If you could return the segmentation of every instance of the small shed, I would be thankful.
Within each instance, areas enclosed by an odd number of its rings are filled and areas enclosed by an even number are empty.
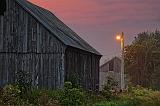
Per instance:
[[[99,87],[101,91],[105,85],[107,81],[107,77],[109,77],[113,78],[113,79],[117,84],[116,89],[120,89],[120,83],[121,79],[120,81],[121,75],[120,77],[121,67],[121,59],[117,57],[115,57],[113,58],[102,65],[100,67],[100,85],[99,83],[100,86]]]
[[[97,90],[99,85],[99,62],[102,55],[98,52],[85,41],[81,38],[65,24],[57,18],[54,14],[47,10],[29,2],[26,0],[0,0],[0,87],[10,83],[15,83],[17,79],[16,77],[16,73],[21,70],[21,71],[26,72],[30,74],[30,79],[32,79],[32,86],[36,86],[39,88],[55,89],[63,87],[65,81],[73,81],[77,84],[88,90]]]

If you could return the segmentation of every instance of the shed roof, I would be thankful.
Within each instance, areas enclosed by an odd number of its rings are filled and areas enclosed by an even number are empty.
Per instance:
[[[31,3],[26,0],[16,0],[19,5],[21,6],[28,12],[32,15],[44,26],[55,36],[66,45],[69,46],[73,47],[86,51],[99,55],[102,55],[92,47],[85,41],[81,38],[73,31],[66,25],[60,20],[51,12],[34,4]]]
[[[114,57],[100,66],[100,68],[101,68],[115,60],[121,61],[122,60],[118,57],[116,56]]]

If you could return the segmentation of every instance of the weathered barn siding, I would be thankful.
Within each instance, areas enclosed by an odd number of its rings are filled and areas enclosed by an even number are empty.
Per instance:
[[[59,88],[63,86],[64,80],[64,55],[66,46],[60,41],[56,38],[34,18],[18,4],[13,0],[7,0],[7,10],[4,15],[5,16],[0,16],[0,70],[0,86],[2,86],[8,83],[11,83],[15,81],[15,75],[16,71],[22,70],[23,71],[29,72],[32,76],[33,81],[32,84],[36,86],[35,81],[36,77],[38,80],[38,86],[42,88],[44,87],[51,88]]]
[[[63,87],[65,81],[69,81],[73,79],[76,83],[81,85],[84,88],[88,90],[98,90],[99,78],[99,62],[101,54],[98,52],[82,39],[78,35],[62,22],[53,14],[49,11],[35,5],[25,0],[7,0],[6,12],[2,13],[0,16],[0,86],[3,86],[9,83],[15,83],[17,79],[16,73],[19,71],[22,71],[30,74],[30,78],[32,81],[32,85],[36,87],[43,88],[54,89]]]
[[[24,54],[4,53],[0,53],[0,60],[3,61],[0,65],[0,85],[2,86],[7,84],[8,83],[15,83],[16,79],[16,75],[17,71],[22,70],[30,74],[31,76],[32,81],[32,85],[41,88],[45,87],[46,88],[59,88],[63,87],[63,80],[64,82],[63,76],[64,70],[63,72],[62,65],[64,65],[60,62],[58,63],[57,61],[63,61],[58,59],[61,59],[61,55],[57,54],[33,54],[35,53]]]
[[[69,47],[71,48],[67,48],[65,55],[65,80],[68,81],[73,80],[77,82],[74,82],[80,85],[86,89],[91,90],[98,90],[99,84],[99,66],[100,56],[92,54],[93,53],[86,52],[76,49]]]

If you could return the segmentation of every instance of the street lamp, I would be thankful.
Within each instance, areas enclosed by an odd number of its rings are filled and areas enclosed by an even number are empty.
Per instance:
[[[124,34],[122,31],[122,34],[118,34],[116,37],[116,39],[121,41],[121,52],[122,52],[121,56],[122,54],[121,59],[121,73],[120,71],[121,79],[121,86],[120,84],[121,90],[124,90],[125,86],[124,81]]]

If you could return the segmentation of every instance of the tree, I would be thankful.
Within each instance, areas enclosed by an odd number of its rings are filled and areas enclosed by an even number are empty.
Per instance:
[[[138,34],[138,35],[132,43],[132,44],[125,47],[125,67],[126,67],[125,71],[129,76],[130,81],[134,84],[136,85],[140,85],[144,87],[152,87],[154,86],[153,79],[156,79],[157,75],[157,74],[159,75],[160,73],[158,73],[157,73],[158,62],[155,62],[155,53],[153,52],[158,52],[160,47],[160,32],[158,31],[154,31],[156,32],[148,33],[150,32],[145,32]],[[154,75],[156,71],[156,76]],[[156,60],[159,61],[160,61],[160,59]]]

